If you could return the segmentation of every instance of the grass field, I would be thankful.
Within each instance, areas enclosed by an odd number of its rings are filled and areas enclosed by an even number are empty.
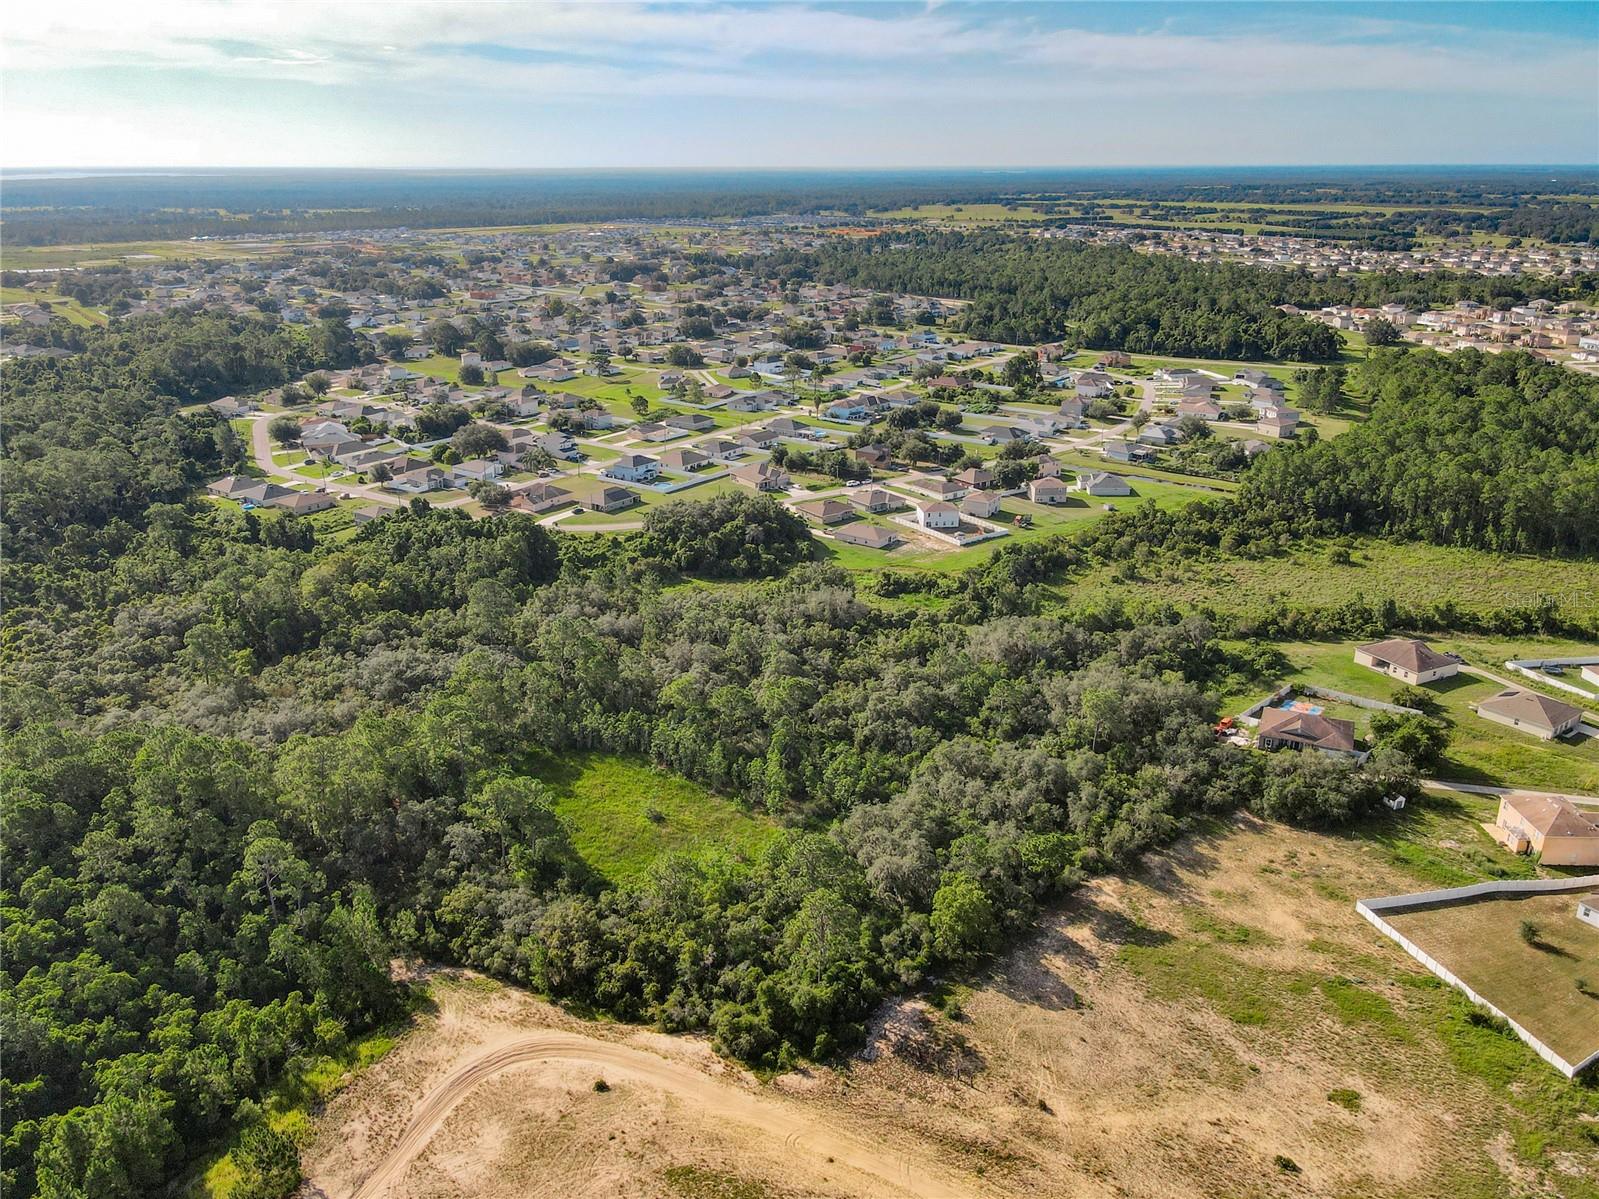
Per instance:
[[[105,313],[98,309],[85,307],[73,298],[49,292],[36,291],[20,287],[0,287],[0,303],[7,305],[26,303],[48,304],[55,315],[65,318],[69,323],[83,327],[104,326],[108,319]]]
[[[610,754],[590,753],[560,756],[541,754],[531,757],[528,769],[556,794],[556,813],[568,830],[576,850],[592,868],[615,883],[639,878],[662,854],[722,850],[741,855],[755,855],[778,834],[772,822],[749,813],[732,801],[712,794],[686,779],[655,769],[640,760]]]
[[[1257,559],[1225,558],[1208,561],[1157,562],[1133,582],[1118,581],[1109,566],[1081,575],[1073,589],[1081,596],[1115,595],[1124,601],[1147,599],[1187,606],[1206,606],[1236,613],[1258,612],[1277,605],[1310,608],[1333,606],[1358,598],[1390,598],[1409,607],[1452,601],[1462,610],[1480,612],[1536,603],[1544,596],[1554,597],[1564,609],[1578,615],[1599,613],[1599,563],[1496,554],[1482,551],[1360,538],[1353,542],[1351,565],[1336,564],[1329,558],[1330,545],[1313,543],[1283,556]]]
[[[1386,920],[1478,993],[1568,1061],[1576,1062],[1599,1050],[1599,929],[1577,920],[1575,894],[1484,898],[1437,908],[1383,913]],[[1536,935],[1531,944],[1522,934],[1523,921],[1536,925]]]

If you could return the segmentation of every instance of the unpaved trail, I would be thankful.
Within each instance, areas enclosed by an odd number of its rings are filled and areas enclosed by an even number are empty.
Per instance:
[[[801,1159],[810,1170],[823,1161],[858,1172],[869,1188],[855,1193],[874,1196],[917,1196],[926,1199],[975,1199],[980,1193],[951,1178],[934,1173],[905,1155],[831,1128],[820,1116],[806,1113],[790,1103],[758,1096],[645,1050],[568,1033],[549,1031],[507,1036],[477,1054],[431,1090],[418,1105],[398,1143],[349,1199],[383,1199],[427,1146],[452,1112],[476,1086],[504,1070],[533,1064],[554,1063],[590,1065],[610,1080],[622,1078],[653,1086],[691,1105],[701,1120],[736,1123],[759,1131],[787,1156]]]

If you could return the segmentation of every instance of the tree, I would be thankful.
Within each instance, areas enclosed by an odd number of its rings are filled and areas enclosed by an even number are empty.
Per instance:
[[[482,367],[474,363],[466,363],[459,368],[459,381],[465,385],[482,385],[485,380],[485,373]]]
[[[472,497],[482,503],[485,509],[492,511],[501,510],[508,506],[512,498],[509,490],[505,487],[488,480],[475,480],[468,484],[467,490]]]
[[[997,931],[997,922],[992,903],[979,884],[966,874],[955,874],[945,881],[934,895],[929,920],[934,936],[934,947],[940,956],[952,962],[963,963],[982,952],[990,945]]]
[[[635,414],[641,419],[645,417],[649,410],[650,404],[647,398],[637,395],[630,397],[630,405]]]
[[[452,357],[457,354],[466,341],[466,335],[459,327],[449,320],[441,318],[428,323],[424,335],[437,353]]]
[[[268,433],[271,438],[278,443],[286,446],[298,443],[302,432],[302,427],[298,420],[290,416],[285,415],[273,418],[268,424]]]
[[[1362,332],[1369,346],[1384,347],[1393,345],[1401,340],[1401,331],[1395,324],[1384,317],[1378,316],[1368,320]]]
[[[1042,380],[1041,370],[1036,356],[1030,352],[1024,351],[1013,355],[1007,360],[1001,374],[1002,382],[1021,395],[1028,395],[1039,386]]]
[[[305,376],[304,385],[310,390],[312,394],[318,397],[324,396],[330,388],[332,382],[326,372],[317,371]]]

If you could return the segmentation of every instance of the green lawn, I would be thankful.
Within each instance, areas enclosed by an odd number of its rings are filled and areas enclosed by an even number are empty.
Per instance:
[[[1440,908],[1384,913],[1384,919],[1453,972],[1460,979],[1567,1060],[1576,1062],[1599,1050],[1599,930],[1577,920],[1575,894],[1481,899]],[[1524,920],[1537,925],[1536,941],[1531,944],[1520,934]]]
[[[1463,674],[1427,686],[1441,704],[1441,715],[1449,725],[1449,741],[1442,760],[1431,772],[1438,777],[1461,782],[1599,794],[1599,739],[1543,741],[1478,716],[1470,707],[1501,689],[1497,683],[1471,675]],[[1359,641],[1280,643],[1292,667],[1284,680],[1313,684],[1373,699],[1390,700],[1399,682],[1353,662],[1353,651]],[[1504,675],[1501,663],[1511,647],[1526,653],[1575,654],[1585,648],[1577,644],[1531,640],[1524,642],[1462,641],[1446,636],[1427,640],[1436,649],[1461,653],[1470,664]],[[1228,711],[1243,710],[1249,700],[1231,696]],[[1369,712],[1352,716],[1362,732],[1369,725]],[[1347,718],[1352,713],[1330,712]]]
[[[50,292],[36,291],[20,287],[0,287],[0,303],[7,305],[26,303],[48,304],[54,314],[62,317],[70,323],[82,327],[106,325],[108,318],[100,309],[84,307],[75,299]]]
[[[528,769],[557,795],[556,813],[568,830],[575,848],[590,866],[613,882],[626,882],[642,876],[656,859],[667,853],[699,854],[717,849],[744,856],[756,855],[778,835],[778,827],[766,818],[750,814],[733,801],[712,794],[686,779],[651,767],[639,759],[595,752],[558,756],[539,753],[531,756]]]

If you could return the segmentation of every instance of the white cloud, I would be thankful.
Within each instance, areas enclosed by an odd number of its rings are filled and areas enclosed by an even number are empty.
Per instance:
[[[860,6],[843,11],[788,4],[735,7],[707,4],[553,4],[396,2],[371,4],[184,2],[140,6],[119,0],[91,0],[63,5],[27,4],[11,13],[0,57],[9,71],[73,70],[93,66],[166,69],[322,83],[397,82],[419,87],[516,89],[530,94],[556,86],[569,95],[662,94],[833,100],[955,95],[979,80],[984,95],[1066,96],[1157,87],[1171,94],[1309,92],[1362,88],[1406,92],[1518,91],[1535,95],[1579,95],[1599,83],[1599,62],[1590,46],[1567,46],[1548,38],[1467,38],[1458,29],[1429,40],[1424,27],[1368,22],[1347,27],[1341,41],[1296,30],[1224,36],[1175,33],[1169,25],[1150,32],[1113,34],[1047,27],[1025,10],[940,6],[917,11]],[[485,69],[479,54],[484,46],[501,52]]]

